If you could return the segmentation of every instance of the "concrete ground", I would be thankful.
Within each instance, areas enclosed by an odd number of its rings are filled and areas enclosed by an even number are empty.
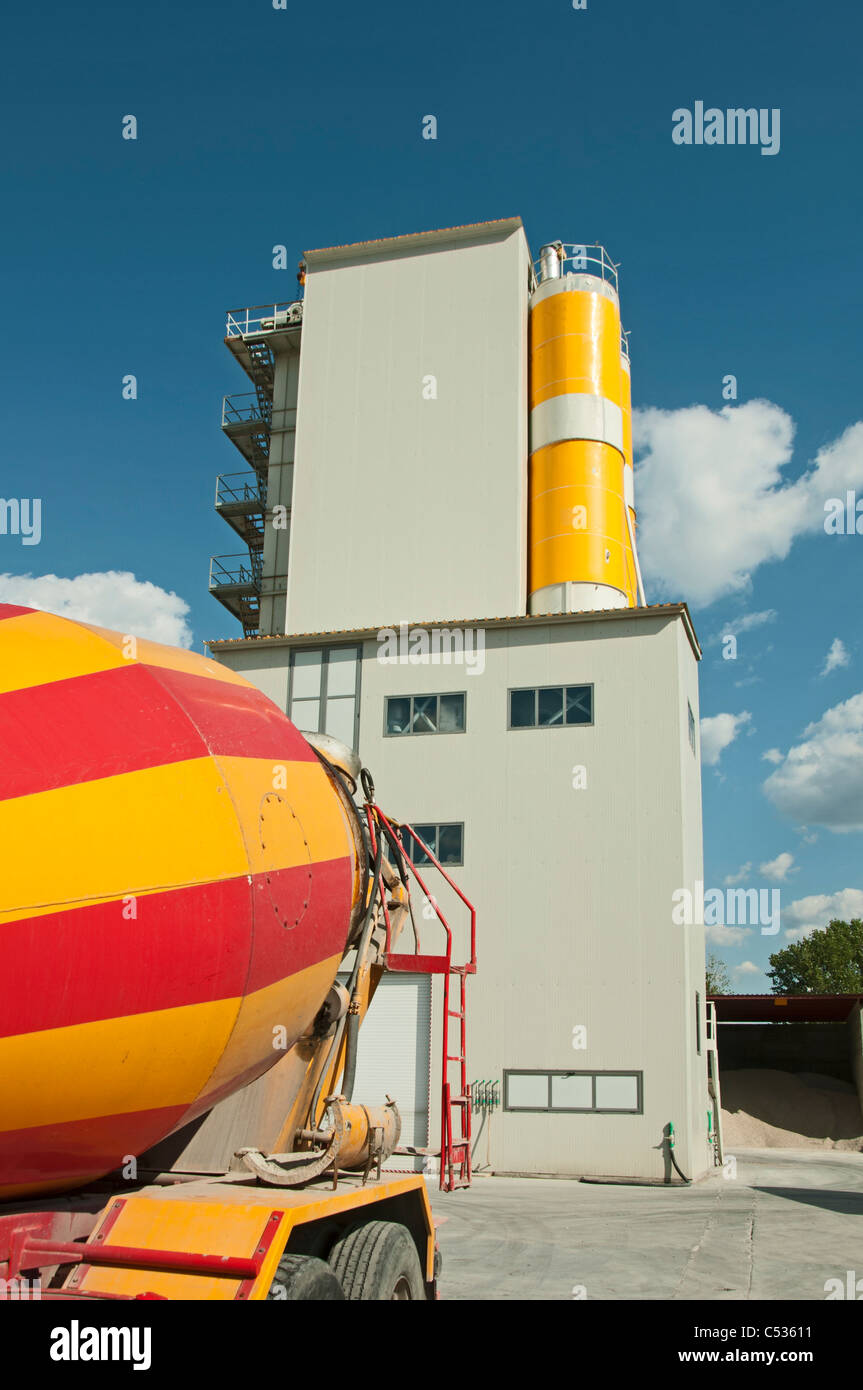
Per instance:
[[[553,1179],[475,1177],[473,1188],[446,1195],[429,1186],[435,1218],[447,1218],[438,1235],[443,1258],[440,1296],[446,1300],[570,1300],[579,1296],[595,1300],[825,1300],[825,1281],[835,1278],[846,1284],[848,1270],[861,1280],[858,1297],[863,1296],[863,1154],[821,1150],[738,1150],[736,1178],[724,1179],[720,1174],[686,1188],[612,1186]]]

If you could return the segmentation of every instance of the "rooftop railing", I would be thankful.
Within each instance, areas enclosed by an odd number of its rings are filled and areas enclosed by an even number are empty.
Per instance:
[[[302,321],[303,305],[302,297],[293,300],[274,304],[251,306],[227,312],[226,338],[245,337],[298,325]]]
[[[619,264],[613,262],[604,247],[600,244],[548,243],[562,251],[560,258],[560,274],[581,273],[594,275],[612,285],[615,291],[618,292],[618,276]],[[541,282],[542,257],[533,262],[535,277]]]

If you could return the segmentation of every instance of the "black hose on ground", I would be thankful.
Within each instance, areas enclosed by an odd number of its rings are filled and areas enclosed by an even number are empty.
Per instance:
[[[665,1132],[665,1140],[667,1145],[668,1153],[671,1163],[678,1174],[685,1184],[690,1185],[692,1180],[684,1174],[677,1163],[674,1153],[674,1129],[673,1122],[668,1122]]]
[[[670,1155],[671,1161],[674,1168],[682,1180],[689,1185],[693,1181],[684,1174],[677,1163],[672,1149]]]

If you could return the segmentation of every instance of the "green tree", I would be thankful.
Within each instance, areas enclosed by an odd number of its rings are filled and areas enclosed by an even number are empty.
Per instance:
[[[778,995],[816,993],[863,993],[863,920],[856,918],[846,922],[834,918],[824,930],[818,930],[770,956],[771,970],[767,972],[772,982],[773,992]]]
[[[713,953],[709,953],[706,960],[706,972],[705,987],[707,995],[716,994],[726,994],[730,992],[730,980],[727,967],[724,961]]]

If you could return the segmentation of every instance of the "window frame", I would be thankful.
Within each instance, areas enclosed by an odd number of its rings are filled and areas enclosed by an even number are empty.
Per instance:
[[[644,1099],[643,1070],[600,1070],[525,1068],[504,1068],[503,1073],[503,1087],[502,1110],[509,1113],[644,1115]],[[637,1088],[637,1101],[635,1109],[596,1107],[596,1077],[624,1077],[628,1079],[635,1079]],[[552,1079],[557,1076],[586,1076],[592,1079],[591,1091],[593,1104],[590,1108],[552,1106]],[[547,1080],[547,1103],[546,1107],[528,1106],[510,1106],[509,1101],[509,1076],[545,1076]]]
[[[568,681],[563,683],[538,687],[509,687],[507,691],[507,731],[520,732],[534,730],[567,729],[571,730],[595,727],[595,719],[594,682],[576,682]],[[564,718],[559,725],[534,723],[530,725],[513,725],[512,720],[512,695],[530,690],[534,693],[534,713],[537,720],[539,711],[539,695],[541,691],[561,690],[564,694]],[[590,700],[591,720],[577,723],[567,723],[565,718],[566,706],[566,697],[565,692],[569,689],[590,690]]]
[[[437,692],[433,691],[417,694],[388,694],[384,696],[383,723],[383,737],[399,739],[407,737],[447,736],[467,733],[467,692],[462,690],[446,690]],[[439,723],[439,700],[448,696],[460,696],[464,703],[464,728],[444,731],[439,729],[420,731],[410,727],[402,733],[392,733],[387,730],[389,700],[410,700],[410,710],[409,725],[412,726],[414,717],[414,700],[436,698],[438,702],[437,717]]]
[[[352,751],[357,751],[359,744],[360,703],[363,656],[363,644],[358,642],[333,644],[319,643],[293,647],[290,651],[286,716],[293,721],[291,713],[293,698],[295,659],[298,654],[305,652],[321,651],[321,684],[318,696],[319,712],[319,725],[326,722],[329,663],[329,653],[336,651],[354,651],[356,655],[356,667],[355,686],[353,698],[355,703]],[[325,729],[319,728],[314,731],[298,731],[325,735]],[[333,696],[334,699],[350,700],[351,696]]]
[[[460,867],[464,867],[465,859],[465,822],[429,822],[407,819],[404,823],[410,826],[414,833],[418,835],[417,824],[435,825],[435,847],[433,851],[435,858],[440,859],[438,851],[439,847],[439,832],[441,828],[458,828],[461,833],[461,857],[457,862],[449,861],[441,866],[446,869]],[[432,863],[418,863],[413,857],[413,852],[417,850],[416,842],[408,836],[408,843],[406,848],[409,859],[414,866],[421,869],[437,867]]]

